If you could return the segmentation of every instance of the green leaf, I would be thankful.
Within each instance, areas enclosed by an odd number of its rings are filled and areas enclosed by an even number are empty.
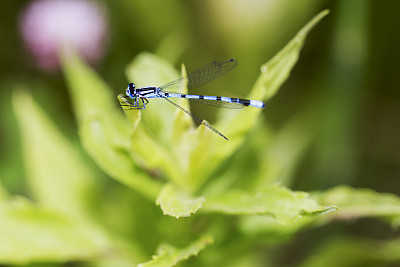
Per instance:
[[[155,54],[161,57],[166,59],[173,64],[177,62],[177,61],[190,45],[189,40],[189,33],[180,29],[171,32],[164,37],[158,45],[156,49]]]
[[[5,187],[4,188],[3,184],[0,183],[0,202],[9,198],[9,194]]]
[[[60,262],[95,259],[111,250],[111,247],[108,238],[100,231],[78,220],[66,217],[62,214],[48,209],[39,207],[22,198],[15,198],[7,202],[0,203],[0,262],[12,264],[25,264],[33,262]]]
[[[261,66],[261,73],[248,97],[250,99],[267,100],[277,93],[279,88],[286,80],[289,76],[292,69],[297,62],[306,37],[313,27],[324,17],[330,12],[328,10],[324,10],[316,16],[298,32],[294,38],[270,60],[268,62]],[[257,109],[246,109],[234,116],[230,116],[226,113],[223,115],[225,120],[221,120],[221,127],[226,132],[230,133],[230,136],[239,136],[248,131],[255,122],[261,110]]]
[[[305,216],[300,216],[292,223],[287,224],[283,224],[275,219],[276,218],[266,215],[255,215],[253,216],[243,216],[239,218],[238,224],[238,228],[242,233],[248,237],[266,240],[275,242],[280,243],[285,240],[292,238],[295,234],[305,227],[310,225],[315,219],[315,217]]]
[[[264,214],[272,216],[281,224],[293,223],[298,218],[304,216],[315,216],[338,209],[335,207],[321,207],[314,199],[310,198],[308,193],[302,192],[294,192],[282,187],[276,186],[270,186],[256,192],[246,192],[239,190],[232,190],[226,193],[217,196],[207,197],[203,210],[205,211],[236,215],[259,215]]]
[[[163,187],[157,199],[156,204],[160,206],[165,216],[166,215],[173,216],[177,218],[184,217],[188,217],[202,207],[203,202],[205,201],[205,197],[194,197],[185,192],[181,191],[175,186],[171,184],[167,184],[163,186]]]
[[[68,55],[63,55],[62,61],[64,74],[73,100],[75,114],[80,124],[84,123],[89,118],[96,116],[108,117],[113,123],[113,133],[118,137],[125,136],[129,134],[125,119],[118,105],[118,103],[110,88],[98,76],[77,54],[71,51]]]
[[[14,109],[18,119],[22,139],[24,160],[32,192],[41,205],[70,214],[84,216],[87,212],[88,207],[85,207],[92,192],[94,183],[94,178],[84,161],[82,157],[74,147],[61,133],[33,100],[31,96],[25,91],[18,91],[13,94]]]
[[[314,121],[315,113],[313,112],[306,112],[303,114],[295,114],[292,119],[270,137],[271,141],[265,148],[263,153],[260,157],[259,161],[261,162],[258,177],[253,186],[253,188],[261,188],[270,184],[278,182],[286,186],[290,187],[292,180],[294,174],[300,161],[304,158],[304,154],[314,138],[316,126],[312,122]]]
[[[380,239],[380,240],[350,237],[338,237],[336,236],[319,245],[312,255],[298,266],[311,267],[316,267],[323,266],[330,267],[341,266],[345,267],[360,266],[397,266],[400,259],[400,239],[398,238],[388,241]]]
[[[126,115],[131,121],[132,128],[131,126],[132,131],[135,131],[141,121],[141,114],[140,110],[135,110],[128,108],[130,107],[123,106],[121,105]],[[122,94],[120,94],[117,96],[120,103],[124,103],[126,100],[124,95]]]
[[[389,219],[392,223],[397,225],[400,217],[400,197],[396,195],[388,193],[379,193],[371,189],[357,189],[346,186],[339,186],[325,192],[313,193],[313,197],[322,205],[329,205],[333,204],[340,206],[341,208],[340,212],[334,213],[323,218],[326,220],[351,220],[366,217],[379,217]]]
[[[136,131],[140,115],[131,117],[131,124],[125,119],[116,99],[116,97],[112,95],[111,91],[105,83],[75,54],[70,54],[68,57],[64,56],[63,61],[63,68],[68,83],[79,124],[79,129],[82,142],[87,152],[106,173],[117,180],[135,189],[151,200],[155,200],[161,185],[158,181],[151,179],[145,174],[139,171],[132,160],[130,152],[130,131]]]
[[[126,72],[129,81],[135,83],[136,87],[159,86],[178,78],[179,78],[178,72],[167,61],[149,53],[143,52],[136,57],[127,67]],[[163,140],[171,135],[174,116],[170,116],[176,112],[176,108],[163,99],[152,99],[152,101],[148,103],[146,110],[142,113],[143,121],[149,131]]]
[[[131,158],[140,165],[144,166],[149,169],[156,169],[160,168],[166,173],[167,177],[186,191],[194,193],[199,189],[221,163],[229,157],[243,142],[246,134],[253,126],[261,110],[254,108],[245,109],[235,113],[225,113],[221,120],[221,127],[215,127],[225,132],[230,132],[232,139],[227,142],[205,127],[208,122],[204,121],[194,132],[193,130],[191,118],[162,99],[155,99],[151,102],[157,103],[157,108],[148,108],[142,114],[142,121],[137,124],[140,115],[134,114],[141,112],[136,110],[131,111],[135,126],[131,133],[130,144],[127,148],[125,144],[115,144],[112,131],[107,139],[112,139],[110,146],[129,151]],[[309,31],[327,12],[323,12],[302,29],[299,33],[281,52],[262,68],[262,73],[250,95],[251,98],[264,100],[271,96],[268,90],[276,92],[278,88],[288,76],[298,57],[299,52],[306,36]],[[129,80],[135,82],[137,87],[161,85],[179,77],[177,73],[166,61],[148,53],[142,53],[128,66],[127,73]],[[111,128],[106,120],[99,116],[104,123],[106,128]],[[124,140],[126,130],[120,133],[120,139]],[[107,116],[114,116],[111,108]],[[119,119],[112,119],[113,123]],[[118,129],[117,125],[111,129]],[[100,157],[107,157],[103,153]],[[268,72],[264,71],[268,67]],[[187,88],[182,88],[183,92]],[[178,104],[182,104],[179,99]],[[93,157],[97,156],[92,153]]]
[[[152,267],[150,266],[159,267],[165,267],[172,266],[176,265],[179,261],[185,260],[192,256],[196,256],[202,250],[207,246],[213,243],[213,239],[210,237],[203,237],[189,245],[188,247],[180,249],[169,245],[165,245],[161,246],[158,250],[157,255],[153,256],[151,260],[145,263],[139,264],[138,267]]]
[[[82,126],[80,130],[82,143],[86,149],[97,163],[106,173],[120,182],[130,187],[135,189],[145,197],[153,201],[155,200],[158,193],[161,188],[161,183],[155,179],[151,179],[148,174],[139,169],[132,160],[130,156],[130,152],[124,147],[119,146],[116,144],[110,144],[109,141],[112,135],[109,131],[110,122],[106,119],[93,117],[93,118],[87,120]]]
[[[293,39],[270,60],[265,64],[261,66],[261,74],[255,85],[255,89],[250,93],[249,98],[262,99],[267,100],[276,94],[281,85],[284,83],[289,76],[292,69],[297,62],[306,37],[315,25],[319,23],[320,20],[329,14],[329,10],[324,10],[317,15],[300,30]]]
[[[181,170],[185,168],[179,164],[184,156],[180,152],[182,145],[187,138],[187,132],[194,128],[194,124],[191,118],[175,107],[163,99],[152,99],[151,103],[149,102],[146,109],[142,114],[143,119],[137,130],[132,132],[130,139],[131,145],[130,150],[132,158],[134,158],[142,165],[149,169],[163,169],[170,180],[179,185],[183,188],[187,188],[186,183],[188,182],[187,175]],[[129,80],[135,82],[137,87],[161,85],[179,77],[175,69],[167,62],[163,59],[149,53],[140,53],[127,68],[127,75]],[[177,99],[175,102],[184,108],[189,109],[188,103],[181,99]],[[187,92],[187,88],[182,88],[178,91],[183,93]],[[127,111],[128,114],[138,112],[135,110]],[[185,75],[184,68],[182,74]]]
[[[227,112],[223,113],[216,128],[227,134],[229,139],[229,143],[204,126],[208,124],[205,120],[192,134],[192,122],[183,123],[179,124],[177,119],[181,120],[185,118],[190,121],[190,117],[178,110],[169,103],[160,99],[155,99],[151,102],[157,102],[157,108],[147,109],[143,114],[143,123],[146,127],[133,132],[131,140],[132,146],[131,151],[135,151],[143,164],[151,168],[162,168],[172,181],[189,192],[196,192],[204,183],[221,163],[225,160],[243,143],[246,133],[253,127],[262,109],[252,108],[244,109],[237,112]],[[272,59],[262,67],[262,72],[249,96],[252,99],[265,100],[272,96],[286,79],[297,60],[306,35],[311,29],[328,12],[324,10],[300,31],[288,45]],[[130,65],[127,70],[128,78],[136,83],[137,87],[162,85],[178,77],[168,63],[148,53],[141,53]],[[153,136],[157,136],[163,144],[153,142]],[[191,133],[187,136],[181,132],[185,131]],[[176,116],[172,116],[174,108]]]
[[[193,178],[193,187],[196,188],[200,187],[213,171],[230,155],[243,143],[245,136],[255,124],[262,109],[254,108],[250,107],[242,110],[233,112],[229,111],[221,112],[218,122],[216,123],[216,127],[229,138],[229,143],[220,138],[218,140],[214,134],[202,125],[198,127],[197,132],[198,146],[194,147],[190,157],[191,159],[189,175]],[[325,16],[330,12],[325,10],[312,19],[307,25],[303,27],[291,41],[274,57],[261,67],[261,73],[252,90],[247,98],[266,101],[275,94],[283,83],[288,77],[291,71],[298,59],[300,51],[307,35],[314,26]]]

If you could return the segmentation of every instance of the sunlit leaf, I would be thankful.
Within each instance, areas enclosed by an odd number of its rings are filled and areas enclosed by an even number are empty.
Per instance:
[[[216,196],[208,197],[203,209],[205,211],[220,212],[220,213],[241,215],[259,215],[264,214],[272,216],[279,222],[283,224],[288,223],[292,223],[298,218],[304,216],[313,216],[336,210],[336,207],[324,207],[319,205],[314,199],[310,198],[309,194],[304,192],[295,192],[285,188],[277,186],[271,186],[255,192],[247,192],[240,190],[233,190]]]
[[[76,55],[72,54],[67,57],[65,56],[63,62],[64,72],[67,79],[75,108],[76,115],[78,119],[81,139],[84,146],[87,151],[100,167],[109,175],[119,181],[135,189],[146,196],[154,200],[158,192],[160,184],[154,180],[151,179],[139,171],[130,157],[130,131],[134,130],[140,117],[131,117],[131,125],[129,125],[129,121],[125,118],[116,97],[104,82]]]
[[[263,240],[274,241],[280,243],[291,238],[298,233],[298,231],[310,225],[314,219],[314,217],[308,216],[299,216],[296,220],[291,223],[283,224],[275,219],[274,217],[267,215],[255,215],[253,216],[243,216],[239,219],[238,226],[239,230],[248,237],[255,238],[262,238]]]
[[[78,220],[66,217],[60,213],[39,207],[22,198],[15,198],[7,202],[0,203],[0,263],[24,264],[32,262],[63,262],[75,260],[85,260],[96,259],[108,251],[111,247],[108,239],[103,233]]]
[[[182,156],[177,148],[182,148],[181,142],[189,129],[193,127],[193,122],[191,118],[165,100],[155,98],[150,100],[142,114],[143,119],[137,130],[132,132],[130,139],[131,146],[129,150],[132,156],[148,169],[163,169],[169,179],[182,186],[185,187],[185,177],[178,159]],[[149,86],[159,86],[175,79],[179,78],[177,71],[167,62],[163,59],[149,53],[140,53],[127,68],[127,75],[131,82],[134,82],[138,88]],[[175,102],[186,109],[189,109],[188,103],[181,99],[176,99]],[[186,92],[187,88],[179,88],[179,92]],[[128,115],[136,110],[131,111],[127,111]],[[185,75],[184,70],[181,74]]]
[[[281,85],[284,83],[289,76],[292,69],[297,62],[306,37],[313,27],[319,23],[325,16],[329,14],[329,10],[324,10],[317,15],[300,30],[293,39],[270,60],[261,67],[261,74],[255,85],[255,90],[254,88],[248,97],[251,98],[267,100],[276,94]]]
[[[168,245],[164,245],[159,248],[157,254],[153,256],[153,259],[147,262],[137,265],[140,267],[149,267],[153,266],[162,267],[175,266],[179,262],[187,259],[192,256],[195,256],[202,250],[207,246],[213,243],[213,239],[210,237],[204,237],[184,248],[178,248]]]
[[[85,164],[83,158],[70,142],[66,139],[34,101],[28,93],[24,91],[19,91],[14,93],[14,109],[17,115],[21,132],[24,156],[26,168],[29,180],[28,181],[35,198],[44,206],[51,207],[69,214],[77,214],[82,217],[88,212],[85,209],[94,182],[94,178],[92,174]]]
[[[127,67],[126,72],[129,82],[134,83],[137,88],[152,86],[160,86],[175,79],[179,78],[179,74],[166,60],[149,53],[143,52],[136,57]],[[163,99],[159,99],[155,98],[150,100],[142,114],[143,118],[143,123],[147,126],[148,130],[157,136],[162,139],[170,135],[172,128],[173,114],[176,108]]]
[[[154,201],[161,187],[161,183],[154,179],[148,176],[148,174],[139,169],[134,163],[125,147],[121,147],[115,144],[112,146],[106,145],[110,138],[109,123],[103,121],[101,117],[97,118],[93,117],[92,119],[88,119],[82,126],[81,131],[81,139],[84,146],[96,161],[97,163],[106,173],[120,182],[137,190],[146,197]]]
[[[395,224],[397,223],[400,216],[400,197],[396,195],[388,193],[380,193],[370,189],[358,189],[347,186],[339,186],[324,192],[316,193],[312,194],[321,205],[327,205],[334,204],[341,207],[340,211],[326,216],[325,219],[330,220],[351,220],[366,217],[379,217],[388,219]]]
[[[177,218],[184,217],[188,217],[202,207],[203,202],[205,201],[205,197],[194,197],[185,192],[181,191],[177,187],[170,184],[167,184],[163,186],[157,199],[156,204],[160,206],[165,216],[166,215],[173,216]]]

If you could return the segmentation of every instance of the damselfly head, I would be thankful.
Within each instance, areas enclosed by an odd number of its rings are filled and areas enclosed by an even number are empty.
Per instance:
[[[126,91],[126,95],[133,99],[134,98],[136,97],[135,89],[135,85],[134,83],[130,83],[127,88]]]

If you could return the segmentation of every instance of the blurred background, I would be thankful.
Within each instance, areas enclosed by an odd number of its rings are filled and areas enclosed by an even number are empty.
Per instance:
[[[400,29],[398,25],[398,13],[400,2],[387,0],[378,1],[366,0],[300,0],[231,0],[155,1],[151,0],[81,1],[29,1],[16,0],[0,2],[0,178],[11,193],[27,195],[17,123],[11,107],[11,94],[17,87],[26,86],[63,132],[80,146],[70,100],[60,68],[55,47],[64,41],[73,42],[84,57],[117,94],[124,92],[128,82],[125,75],[125,66],[141,51],[151,51],[165,58],[178,68],[184,62],[190,72],[211,61],[236,58],[240,64],[229,76],[213,83],[205,89],[204,94],[246,97],[259,74],[259,67],[278,52],[296,33],[302,26],[323,9],[330,9],[331,13],[314,28],[307,38],[299,60],[290,77],[275,97],[268,102],[263,114],[263,122],[277,129],[299,114],[310,114],[308,127],[313,127],[314,137],[294,174],[293,189],[309,191],[326,189],[339,184],[371,188],[379,192],[400,193],[400,86],[399,65]],[[374,220],[363,219],[355,228],[348,224],[344,230],[365,236],[384,238],[393,234],[389,226]],[[212,121],[213,115],[204,110],[208,117]],[[61,2],[72,2],[65,6],[59,6]]]

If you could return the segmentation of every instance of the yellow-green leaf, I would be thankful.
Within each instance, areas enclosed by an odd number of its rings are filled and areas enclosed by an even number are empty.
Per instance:
[[[117,180],[135,189],[150,199],[154,200],[160,188],[160,183],[150,178],[146,175],[140,172],[131,157],[130,146],[130,132],[136,129],[140,115],[129,122],[124,116],[116,97],[105,83],[75,54],[69,54],[69,57],[64,56],[63,61],[63,67],[75,107],[75,112],[78,119],[80,135],[83,144],[88,153],[105,172]]]
[[[16,91],[13,97],[14,105],[14,109],[18,119],[22,140],[24,159],[29,184],[35,198],[42,205],[56,209],[65,213],[83,216],[88,212],[85,209],[93,187],[94,182],[94,178],[92,174],[85,163],[83,158],[70,142],[66,139],[45,114],[26,91]]]
[[[311,216],[318,215],[338,209],[335,207],[325,207],[321,206],[305,192],[295,192],[283,187],[277,186],[270,186],[255,192],[248,192],[240,190],[233,190],[216,196],[208,197],[203,209],[205,211],[236,215],[259,215],[263,214],[272,216],[279,222],[283,224],[292,223],[298,218],[304,216]]]
[[[194,197],[187,193],[178,189],[177,187],[171,184],[167,184],[163,186],[157,199],[156,204],[160,206],[165,216],[166,215],[173,216],[177,218],[184,217],[188,217],[202,207],[203,202],[205,201],[205,197]]]
[[[34,205],[27,200],[22,198],[15,198],[0,204],[0,262],[4,264],[25,264],[33,262],[61,262],[83,260],[93,260],[105,254],[112,249],[108,239],[101,231],[86,224],[81,221],[66,217],[64,214]]]
[[[388,193],[380,193],[370,189],[362,189],[352,188],[348,186],[339,186],[324,192],[314,193],[313,196],[321,205],[337,205],[342,208],[339,212],[328,215],[325,219],[330,220],[351,220],[366,217],[379,217],[389,219],[393,224],[398,226],[400,215],[400,197],[396,195]]]
[[[292,69],[297,62],[306,37],[315,25],[319,23],[320,20],[329,14],[329,10],[324,10],[317,15],[302,28],[291,41],[270,60],[265,64],[261,66],[261,74],[255,85],[255,88],[248,97],[251,98],[267,100],[276,94],[281,85],[284,83],[289,76]]]
[[[198,138],[199,146],[193,149],[190,174],[193,179],[193,186],[197,188],[204,183],[205,179],[210,175],[221,162],[232,154],[238,146],[242,144],[246,135],[257,121],[259,115],[263,109],[249,107],[239,111],[227,111],[221,112],[216,128],[226,135],[230,142],[228,142],[220,138],[210,131],[203,131],[203,125],[198,128],[199,134]],[[291,70],[297,62],[303,44],[307,35],[314,26],[325,16],[329,13],[326,9],[316,16],[298,32],[296,36],[274,57],[261,67],[261,73],[252,90],[246,98],[265,101],[275,94],[283,83],[288,77]],[[201,160],[205,158],[207,161]]]
[[[179,78],[179,74],[167,61],[149,53],[143,52],[136,57],[128,66],[126,70],[127,76],[130,82],[135,84],[137,88],[149,86],[160,86],[175,79]],[[146,110],[143,112],[143,122],[151,132],[160,138],[164,139],[169,136],[172,131],[173,116],[171,116],[177,109],[163,99],[152,99],[146,106]]]
[[[400,239],[396,238],[388,240],[381,239],[374,239],[360,238],[345,236],[338,236],[336,235],[329,239],[325,239],[326,242],[319,244],[312,254],[297,266],[306,267],[317,267],[321,266],[328,267],[334,267],[339,266],[343,267],[364,266],[398,266],[400,259]]]
[[[162,267],[175,266],[179,262],[187,259],[192,256],[196,256],[202,250],[207,246],[213,243],[213,239],[207,236],[203,237],[184,248],[177,248],[173,246],[169,245],[164,245],[159,247],[157,254],[153,256],[151,260],[145,263],[139,264],[138,267]]]

